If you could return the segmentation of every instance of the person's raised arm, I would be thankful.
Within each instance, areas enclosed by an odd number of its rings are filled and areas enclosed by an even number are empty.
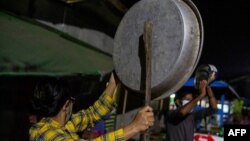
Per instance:
[[[214,95],[211,87],[209,86],[207,86],[207,92],[210,105],[210,106],[213,110],[217,110],[217,101]]]
[[[181,107],[179,112],[182,117],[188,114],[197,103],[197,102],[206,96],[206,92],[207,82],[206,80],[202,80],[199,85],[199,93],[200,93],[198,97],[195,98],[185,105]]]
[[[105,134],[104,135],[97,138],[93,139],[93,141],[102,141],[107,140],[114,141],[118,140],[121,141],[130,139],[130,138],[139,133],[144,131],[150,127],[153,126],[154,122],[154,116],[152,108],[148,106],[146,106],[140,109],[139,110],[134,118],[134,119],[131,123],[124,127],[109,133]]]
[[[109,80],[106,85],[106,88],[103,93],[109,95],[112,99],[113,97],[113,93],[114,95],[115,90],[117,87],[119,83],[118,79],[116,78],[114,73],[112,71],[112,73]]]
[[[88,127],[88,126],[92,126],[91,127],[104,116],[111,112],[115,107],[115,103],[114,98],[113,96],[118,85],[118,81],[115,78],[114,74],[112,73],[108,82],[106,88],[103,93],[99,98],[93,105],[86,109],[84,109],[80,111],[75,114],[73,114],[71,120],[76,128],[77,131],[82,131]]]

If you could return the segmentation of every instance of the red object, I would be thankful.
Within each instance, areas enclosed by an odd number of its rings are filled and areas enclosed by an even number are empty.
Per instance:
[[[210,141],[216,141],[211,137],[213,136],[208,135],[204,135],[198,134],[194,136],[194,141],[205,141],[203,140]]]

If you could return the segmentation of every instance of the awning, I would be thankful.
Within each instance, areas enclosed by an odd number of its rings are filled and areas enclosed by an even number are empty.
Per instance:
[[[0,11],[0,75],[60,75],[67,75],[76,74],[88,75],[103,74],[112,71],[113,67],[112,61],[112,57],[102,52],[97,50],[93,47],[85,43],[73,41],[71,37],[64,33],[46,28],[40,24],[34,21],[28,20],[10,15]]]

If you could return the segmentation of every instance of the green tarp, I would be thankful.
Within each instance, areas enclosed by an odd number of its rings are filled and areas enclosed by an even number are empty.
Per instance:
[[[62,33],[53,31],[43,27],[28,20],[21,19],[16,17],[0,11],[0,75],[52,75],[56,74],[63,75],[68,75],[77,73],[85,75],[101,74],[109,72],[113,69],[112,58],[106,54],[103,53],[92,48],[86,44],[86,45],[70,40],[62,36]]]

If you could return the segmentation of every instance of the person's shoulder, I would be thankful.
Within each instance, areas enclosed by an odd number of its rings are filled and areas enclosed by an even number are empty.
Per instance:
[[[31,126],[31,128],[29,130],[30,138],[39,139],[39,138],[49,140],[49,139],[51,136],[55,136],[57,131],[56,130],[54,127],[49,125],[42,121],[39,122]]]
[[[42,137],[46,140],[58,140],[62,138],[65,138],[65,133],[61,128],[57,128],[52,126],[45,125],[47,126],[45,126],[42,128],[41,129],[39,133],[41,135],[38,135]]]

